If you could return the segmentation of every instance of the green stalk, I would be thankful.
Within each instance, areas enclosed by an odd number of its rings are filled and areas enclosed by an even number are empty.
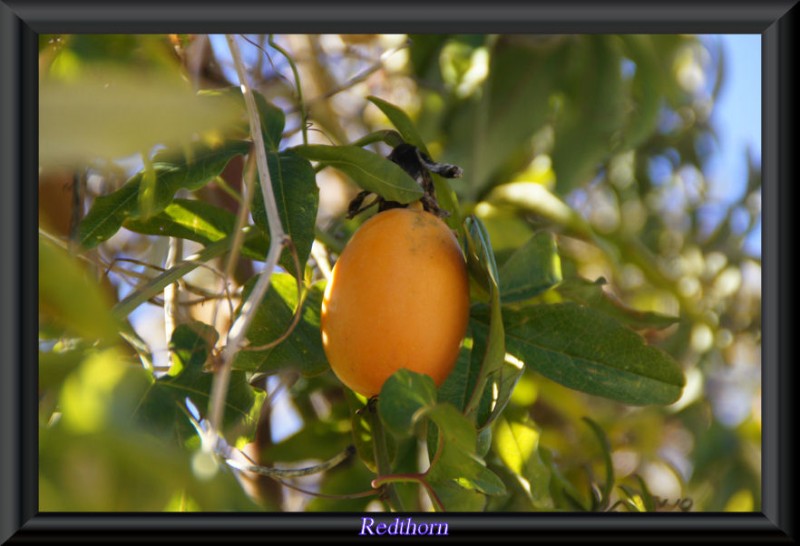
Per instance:
[[[292,71],[294,77],[298,98],[298,104],[301,114],[301,128],[304,145],[308,145],[307,124],[308,114],[302,90],[299,74],[296,66],[293,60],[286,50],[285,50],[274,41],[272,33],[268,38],[268,44],[274,49],[283,55],[286,59]]]
[[[391,475],[392,471],[386,443],[385,431],[377,411],[377,399],[373,398],[368,401],[366,409],[372,434],[374,451],[378,473],[378,480],[385,476]],[[389,498],[389,503],[396,511],[403,512],[405,508],[399,495],[395,487],[390,481],[382,485],[388,494]]]

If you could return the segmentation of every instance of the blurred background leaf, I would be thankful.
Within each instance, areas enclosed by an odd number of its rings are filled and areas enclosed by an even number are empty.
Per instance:
[[[40,83],[39,104],[39,158],[42,165],[66,165],[77,166],[102,159],[107,160],[119,159],[133,154],[148,153],[157,145],[187,145],[199,134],[209,134],[229,129],[241,119],[243,112],[236,102],[194,95],[191,89],[180,83],[146,75],[134,77],[122,67],[111,67],[99,74],[82,75],[74,81],[68,82],[46,79]]]

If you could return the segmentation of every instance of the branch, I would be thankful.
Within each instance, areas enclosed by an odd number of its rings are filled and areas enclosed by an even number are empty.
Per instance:
[[[166,286],[179,280],[193,270],[207,262],[225,253],[230,248],[235,236],[233,235],[210,244],[200,251],[188,257],[177,265],[167,270],[150,280],[113,307],[112,312],[117,319],[123,320],[140,305],[146,302],[164,290]],[[245,232],[245,241],[252,241],[257,235],[259,231],[247,228]]]
[[[258,171],[270,234],[270,244],[263,270],[247,301],[243,304],[241,312],[234,322],[228,335],[227,343],[222,354],[223,360],[221,368],[215,373],[210,400],[210,434],[204,443],[204,449],[210,449],[215,443],[216,431],[220,431],[231,371],[232,361],[241,346],[247,331],[254,317],[258,305],[267,291],[273,271],[281,254],[287,236],[282,227],[268,169],[267,158],[258,111],[252,91],[248,84],[245,70],[239,49],[232,35],[226,35],[227,41],[240,83],[247,111]]]
[[[254,182],[252,169],[253,163],[250,156],[244,169],[244,183],[242,189],[242,193],[239,197],[239,207],[237,215],[233,241],[230,254],[228,256],[222,280],[224,289],[228,291],[229,280],[233,275],[234,270],[239,258],[241,248],[243,244],[243,230],[246,224],[253,193],[253,186]],[[215,329],[217,326],[217,320],[219,308],[219,302],[214,307],[211,323]],[[221,176],[218,179],[223,180]]]
[[[180,320],[178,304],[179,300],[179,291],[178,282],[170,284],[164,288],[164,314],[165,336],[168,346],[171,347],[170,341],[175,330]],[[182,239],[175,237],[169,237],[169,243],[168,253],[165,262],[165,269],[171,269],[182,259],[183,249]]]

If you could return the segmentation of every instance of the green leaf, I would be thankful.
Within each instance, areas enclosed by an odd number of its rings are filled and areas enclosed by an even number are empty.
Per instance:
[[[625,54],[636,64],[636,71],[632,82],[630,96],[632,103],[632,112],[629,116],[625,127],[623,144],[626,148],[634,149],[644,142],[657,128],[662,105],[664,101],[663,84],[663,73],[650,36],[624,34],[619,36],[623,40]]]
[[[400,133],[394,130],[379,130],[367,134],[350,143],[351,146],[363,147],[378,142],[383,142],[393,148],[405,143],[405,142]]]
[[[453,406],[449,404],[437,404],[429,413],[429,417],[436,423],[442,450],[427,474],[428,481],[440,497],[446,510],[451,511],[466,509],[465,505],[482,507],[486,501],[482,495],[497,495],[505,493],[505,486],[500,478],[487,468],[483,460],[476,454],[477,434],[471,422]],[[454,485],[460,489],[464,498],[460,498]]]
[[[434,186],[435,195],[440,208],[448,212],[449,216],[444,219],[445,223],[452,229],[456,231],[460,238],[463,234],[464,227],[461,220],[462,216],[457,196],[450,184],[446,179],[436,174],[431,173]]]
[[[387,117],[401,135],[406,142],[416,147],[426,154],[429,154],[424,142],[419,134],[413,122],[404,111],[394,105],[375,96],[368,96],[367,99],[380,109]]]
[[[224,239],[232,234],[236,225],[236,215],[226,210],[200,200],[175,199],[160,213],[146,220],[140,219],[129,219],[124,222],[124,227],[137,233],[175,237],[195,241],[205,245]],[[260,229],[257,235],[245,241],[242,250],[243,254],[250,258],[263,261],[270,243],[268,238]]]
[[[122,325],[111,315],[111,300],[98,281],[94,279],[84,267],[82,263],[54,244],[40,237],[38,242],[39,294],[39,311],[41,319],[53,321],[70,332],[89,339],[115,340]]]
[[[448,512],[480,512],[484,511],[487,501],[487,496],[474,489],[467,489],[463,487],[454,479],[447,478],[439,480],[434,472],[432,476],[429,473],[428,480],[429,484],[431,485],[444,508]]]
[[[151,203],[151,214],[156,214],[164,209],[172,200],[175,193],[180,189],[197,190],[221,172],[233,157],[247,153],[251,144],[243,141],[229,141],[218,147],[196,145],[189,158],[173,153],[160,153],[152,160],[152,167],[156,178],[154,186],[155,191]],[[114,235],[126,220],[143,216],[139,204],[140,187],[145,175],[144,170],[133,177],[115,192],[98,197],[91,208],[78,227],[78,235],[81,245],[85,248],[92,248]]]
[[[261,93],[254,92],[254,96],[257,108],[259,113],[264,144],[268,151],[278,152],[283,130],[285,125],[285,115],[283,110],[268,102]]]
[[[188,503],[204,511],[235,511],[254,510],[258,508],[248,497],[231,472],[218,472],[209,480],[200,480],[192,471],[192,455],[184,449],[155,437],[146,431],[133,427],[129,424],[93,433],[74,432],[60,425],[39,429],[38,485],[39,510],[60,512],[88,511],[97,512],[158,512],[163,511],[171,498],[185,498]]]
[[[299,273],[302,277],[304,266],[308,258],[315,235],[315,225],[319,200],[319,191],[312,166],[308,161],[289,151],[278,153],[268,152],[268,167],[279,215],[283,229],[291,238],[297,252],[301,269]],[[260,185],[254,191],[252,214],[254,221],[265,233],[270,233]],[[288,248],[282,254],[279,264],[287,271],[295,275],[295,265]]]
[[[461,126],[454,125],[450,131],[454,140],[452,147],[455,154],[453,161],[463,167],[477,195],[485,188],[492,177],[521,147],[528,146],[531,138],[545,123],[550,112],[549,98],[553,90],[556,75],[563,63],[564,51],[560,41],[547,41],[537,37],[505,36],[499,39],[491,52],[490,71],[484,86],[484,96],[473,104],[471,110]]]
[[[130,424],[130,417],[136,409],[140,398],[149,388],[151,381],[150,375],[141,367],[132,366],[124,357],[118,348],[111,348],[86,354],[86,358],[65,379],[60,393],[59,404],[61,415],[60,424],[72,432],[89,434],[121,427],[127,428]]]
[[[178,326],[173,333],[169,347],[173,352],[173,365],[169,374],[155,381],[144,394],[136,412],[137,421],[150,431],[176,434],[180,442],[196,434],[183,409],[187,396],[202,413],[208,408],[213,374],[204,370],[204,365],[211,353],[211,342],[216,333],[211,326],[196,322]],[[255,399],[252,389],[248,383],[244,372],[232,371],[225,406],[224,426],[229,427],[247,420]]]
[[[471,331],[471,326],[468,325],[468,329],[463,342],[455,365],[453,370],[448,376],[438,390],[438,401],[450,403],[463,412],[469,400],[470,395],[474,388],[474,384],[480,364],[478,360],[477,367],[473,369],[473,359],[471,358],[473,345],[473,337]]]
[[[195,369],[203,368],[209,357],[212,349],[218,340],[219,334],[212,326],[197,321],[180,325],[173,331],[170,343],[170,349],[172,353],[172,364],[169,371],[169,375],[176,376],[187,367]]]
[[[649,512],[653,512],[657,511],[656,500],[650,491],[646,483],[640,475],[636,474],[634,476],[637,480],[640,486],[642,500],[646,511]]]
[[[489,195],[489,202],[501,206],[506,206],[523,213],[535,215],[537,219],[562,228],[566,234],[580,238],[592,240],[598,245],[598,239],[594,236],[591,226],[581,215],[543,185],[533,182],[513,182],[496,186]]]
[[[262,453],[261,461],[265,464],[270,464],[280,462],[295,462],[315,459],[320,460],[330,459],[344,450],[353,441],[349,432],[339,421],[318,421],[306,422],[300,430],[276,444],[268,446]]]
[[[486,467],[482,459],[476,454],[477,434],[474,425],[454,406],[448,403],[437,403],[435,386],[428,376],[400,369],[386,381],[380,394],[378,408],[380,418],[388,430],[397,437],[404,438],[413,433],[415,424],[427,418],[435,423],[437,432],[431,438],[442,447],[439,456],[434,458],[434,463],[427,473],[427,479],[438,495],[443,496],[447,499],[445,507],[448,511],[469,508],[480,509],[485,503],[484,494],[499,494],[505,491],[502,481]]]
[[[446,34],[409,34],[411,44],[409,50],[409,61],[415,75],[423,80],[427,80],[434,79],[436,83],[441,82],[441,76],[439,68],[439,55],[442,48],[447,42],[450,37]]]
[[[439,403],[450,403],[464,413],[478,379],[486,352],[485,332],[480,331],[477,336],[472,334],[471,322],[466,337],[453,371],[439,388],[438,399]],[[479,429],[479,445],[478,454],[486,454],[479,447],[489,448],[486,438],[491,439],[491,423],[501,414],[508,402],[515,386],[524,371],[524,366],[505,357],[505,361],[499,369],[489,375],[475,414],[476,425]],[[436,438],[435,434],[429,436],[429,452],[434,447]]]
[[[552,508],[552,500],[549,493],[551,476],[548,468],[542,460],[539,453],[539,444],[540,432],[535,425],[526,419],[521,422],[500,418],[494,428],[494,451],[505,465],[509,468],[532,508],[541,509]]]
[[[69,82],[60,81],[56,78],[42,78],[39,93],[39,160],[41,165],[86,165],[101,159],[111,161],[152,150],[156,145],[177,146],[188,145],[198,134],[226,132],[233,128],[241,118],[243,109],[233,101],[195,95],[186,81],[182,81],[177,77],[180,72],[178,65],[170,66],[168,74],[143,68],[141,59],[124,69],[117,68],[120,58],[114,58],[114,63],[106,66],[101,70],[87,70]],[[106,44],[95,44],[95,48],[106,48]]]
[[[330,369],[323,350],[320,329],[320,311],[325,282],[318,282],[307,291],[303,304],[300,321],[288,337],[276,346],[263,350],[240,350],[233,361],[233,369],[270,373],[286,369],[294,369],[306,376],[314,375]],[[252,347],[258,347],[272,342],[284,334],[291,323],[298,304],[297,281],[290,274],[274,272],[271,278],[270,288],[259,305],[252,323],[246,335]],[[255,277],[246,283],[243,292],[243,302],[247,298],[256,281]]]
[[[359,186],[388,200],[405,204],[420,199],[423,194],[422,188],[400,167],[391,161],[379,155],[355,146],[337,146],[309,145],[292,148],[300,155],[310,160],[318,161],[324,165],[334,167],[346,174]]]
[[[550,485],[550,492],[556,508],[565,509],[572,511],[589,511],[582,501],[580,494],[572,482],[567,479],[562,473],[551,452],[545,448],[540,446],[539,451],[541,459],[549,471],[551,476]]]
[[[481,358],[481,362],[474,389],[471,394],[465,411],[467,415],[473,416],[478,409],[484,390],[493,388],[488,378],[493,376],[498,377],[494,373],[502,367],[505,356],[505,348],[504,333],[498,285],[498,272],[488,235],[484,226],[477,217],[471,216],[465,220],[467,247],[467,264],[471,274],[488,292],[490,313],[488,322],[489,328],[488,333],[484,334],[486,339],[485,350],[477,354],[473,348],[473,360],[476,354]]]
[[[392,472],[396,474],[414,474],[419,472],[419,442],[418,438],[413,436],[403,439],[399,439],[389,436],[388,440],[395,440],[393,450],[395,452],[391,458],[392,461],[391,466]],[[393,484],[394,489],[401,501],[400,503],[406,511],[421,511],[420,498],[420,484],[411,482],[397,482]]]
[[[467,456],[462,453],[455,456],[444,454],[444,460],[452,463],[458,460],[457,466],[460,468],[462,475],[456,478],[456,482],[463,488],[477,491],[486,495],[501,495],[506,493],[506,488],[504,483],[493,471],[486,467],[484,462],[478,459],[477,456]],[[455,453],[451,449],[447,453]]]
[[[38,358],[38,392],[41,393],[47,390],[59,388],[67,377],[76,369],[78,368],[87,355],[86,349],[74,349],[76,350],[58,351],[39,351]]]
[[[601,427],[587,416],[582,419],[587,423],[599,442],[602,452],[603,459],[606,471],[606,479],[601,491],[600,508],[604,510],[610,505],[610,500],[615,481],[613,463],[611,453],[611,448],[607,436]]]
[[[554,236],[548,232],[540,232],[533,235],[526,244],[513,253],[503,265],[499,272],[500,282],[500,295],[503,303],[511,303],[527,300],[540,294],[558,284],[561,280],[561,265]]]
[[[466,239],[466,253],[468,269],[471,275],[491,299],[492,291],[497,291],[499,276],[487,230],[479,218],[471,215],[464,219]]]
[[[616,36],[585,36],[572,47],[563,69],[561,88],[563,92],[563,105],[555,125],[555,146],[551,156],[559,195],[565,195],[572,189],[589,182],[599,169],[600,164],[613,148],[615,133],[620,130],[625,122],[621,62],[621,52]]]
[[[647,311],[639,311],[626,306],[607,292],[602,288],[606,282],[602,277],[594,282],[578,277],[571,277],[564,280],[557,289],[560,294],[566,298],[593,308],[604,313],[630,327],[634,329],[663,329],[679,322],[680,318]]]
[[[436,389],[432,379],[427,375],[415,373],[405,369],[400,369],[386,380],[381,390],[378,407],[380,418],[390,432],[399,437],[406,437],[413,433],[413,425],[436,404]]]
[[[343,391],[351,417],[351,427],[353,442],[356,448],[359,458],[373,473],[377,473],[376,458],[372,430],[370,420],[368,413],[369,410],[361,397],[349,389],[344,389]]]
[[[413,122],[403,110],[377,97],[371,96],[366,98],[378,107],[387,117],[399,132],[405,141],[419,149],[427,155],[429,154],[424,141],[417,130]],[[447,181],[439,175],[431,174],[434,184],[434,188],[439,206],[450,214],[445,220],[449,227],[459,231],[463,230],[460,219],[460,213],[456,196],[454,192]]]
[[[641,337],[601,312],[571,303],[531,306],[519,311],[506,310],[505,317],[507,351],[541,374],[567,387],[632,405],[671,404],[680,397],[685,380],[679,365],[663,351],[646,345]],[[482,308],[472,314],[478,319],[473,324],[486,330],[489,324],[488,309]]]
[[[491,427],[485,427],[478,432],[476,446],[476,454],[481,457],[485,458],[491,446],[493,438],[493,433]]]
[[[456,447],[461,451],[473,454],[475,453],[477,444],[477,433],[473,424],[453,405],[446,403],[438,403],[428,408],[427,415],[437,426],[439,433],[442,434],[445,442]]]
[[[476,422],[479,429],[486,430],[504,410],[513,392],[514,388],[524,372],[525,367],[523,363],[509,355],[505,355],[500,367],[490,372],[486,379],[486,385],[483,389],[479,405],[476,411]],[[486,333],[478,324],[474,330],[473,369],[481,369],[480,355],[485,354],[486,341],[485,337]]]

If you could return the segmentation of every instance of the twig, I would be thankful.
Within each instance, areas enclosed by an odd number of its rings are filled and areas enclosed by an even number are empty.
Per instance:
[[[186,258],[183,262],[155,277],[139,288],[134,292],[114,306],[112,312],[118,319],[123,320],[140,305],[159,293],[168,285],[183,277],[196,268],[201,267],[204,263],[225,253],[230,247],[234,237],[230,236],[210,244],[197,253]],[[245,240],[250,241],[257,237],[259,231],[252,229],[246,229]]]
[[[328,99],[338,94],[351,88],[359,83],[363,82],[373,74],[384,68],[384,64],[387,59],[396,53],[411,46],[411,41],[409,40],[396,47],[382,53],[377,62],[363,70],[342,84],[333,88],[321,95],[313,98],[309,100],[306,106]],[[296,114],[297,107],[290,112]]]
[[[165,339],[169,341],[180,319],[179,314],[178,302],[179,298],[179,287],[177,282],[170,284],[164,288],[164,315]],[[182,259],[183,249],[182,239],[175,237],[169,237],[169,244],[167,256],[165,262],[165,268],[169,269]]]
[[[283,55],[286,59],[292,71],[295,81],[295,86],[298,98],[298,105],[301,115],[301,126],[303,141],[304,144],[308,145],[307,124],[308,115],[298,71],[294,62],[290,55],[280,46],[274,41],[272,33],[268,37],[268,42],[271,47]]]
[[[243,463],[234,459],[229,459],[226,461],[229,466],[238,470],[269,477],[285,478],[302,477],[325,472],[337,466],[352,456],[355,452],[355,448],[351,445],[333,457],[319,464],[304,468],[278,468],[259,465],[250,457],[246,453],[239,451],[249,463]]]
[[[233,199],[238,203],[241,203],[243,199],[242,195],[227,183],[222,176],[218,176],[214,178],[214,182],[222,191]]]
[[[265,266],[248,299],[244,304],[228,335],[227,343],[222,354],[223,366],[215,373],[210,400],[210,433],[203,448],[210,449],[215,443],[214,435],[220,430],[230,377],[233,358],[241,346],[248,328],[254,317],[256,309],[268,289],[271,277],[282,251],[287,236],[282,227],[273,191],[258,111],[252,91],[248,84],[245,70],[237,43],[232,35],[225,35],[237,73],[244,98],[249,120],[250,130],[255,146],[254,150],[270,234],[270,244],[265,262]]]
[[[228,280],[232,277],[234,269],[239,258],[243,235],[242,231],[246,224],[249,211],[249,207],[253,192],[253,184],[252,161],[248,159],[248,163],[244,170],[244,184],[237,214],[234,236],[230,254],[229,254],[222,277],[223,287],[228,291]],[[211,324],[216,328],[217,319],[219,308],[219,302],[215,307],[212,316]]]
[[[330,281],[332,273],[332,269],[325,250],[325,246],[315,239],[312,245],[311,254],[321,274],[326,281]]]

